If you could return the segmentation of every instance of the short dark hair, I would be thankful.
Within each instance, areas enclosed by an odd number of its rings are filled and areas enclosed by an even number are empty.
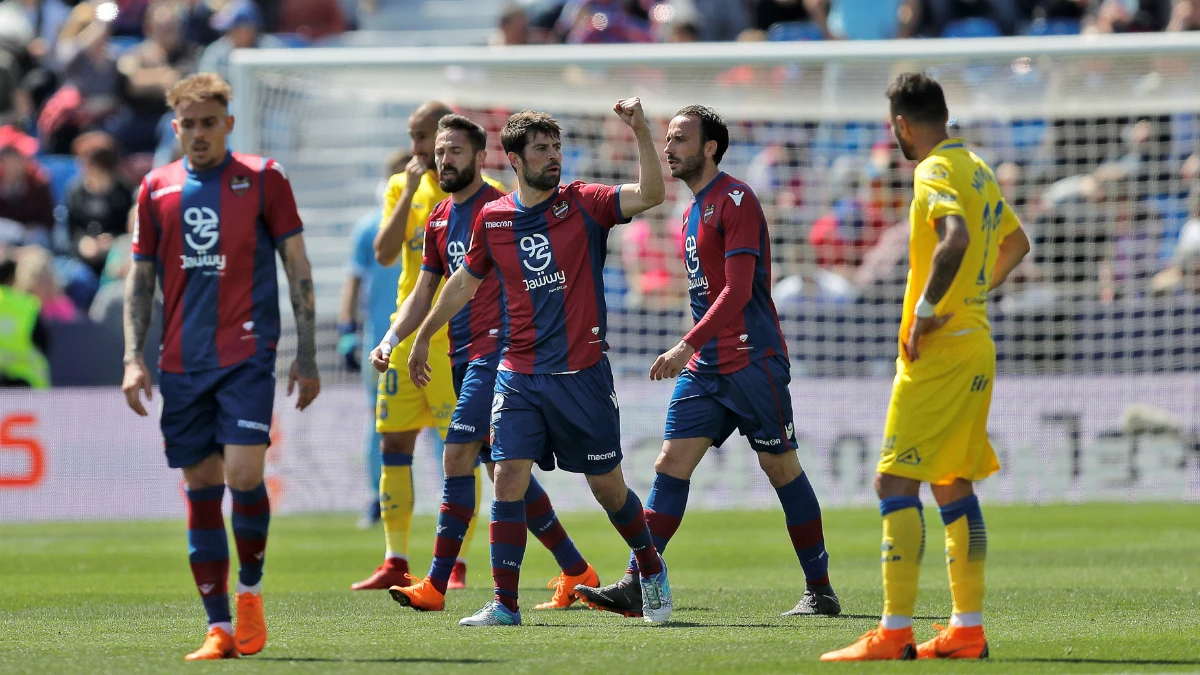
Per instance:
[[[938,81],[923,73],[908,72],[900,74],[888,88],[886,94],[890,102],[892,116],[901,115],[914,123],[923,124],[944,124],[948,118],[948,110],[943,90]]]
[[[487,132],[483,127],[465,116],[457,114],[449,114],[442,117],[438,123],[438,131],[454,130],[463,131],[467,136],[475,152],[486,150],[487,144]]]
[[[558,140],[561,136],[561,128],[558,122],[553,117],[546,113],[529,110],[524,110],[511,116],[501,131],[501,144],[505,153],[514,152],[523,157],[526,146],[536,133],[541,133]]]
[[[689,105],[679,110],[675,116],[695,117],[700,120],[701,133],[700,137],[702,145],[710,141],[717,141],[717,149],[713,159],[715,164],[719,164],[729,145],[729,132],[727,124],[723,117],[712,108],[701,105]]]

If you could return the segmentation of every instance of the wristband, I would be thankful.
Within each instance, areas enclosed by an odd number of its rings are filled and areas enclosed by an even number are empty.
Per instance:
[[[399,343],[399,338],[390,328],[385,334],[379,345],[382,353],[385,357],[389,355],[394,347]]]
[[[935,317],[936,312],[936,303],[930,302],[923,294],[916,304],[914,315],[918,318],[922,319]]]

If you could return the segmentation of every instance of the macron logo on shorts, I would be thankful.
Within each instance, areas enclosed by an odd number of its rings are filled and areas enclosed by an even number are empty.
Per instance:
[[[613,451],[602,454],[597,455],[593,454],[587,454],[587,461],[602,461],[612,459],[616,457],[618,451]]]
[[[237,427],[240,428],[249,429],[259,431],[266,433],[270,433],[270,426],[267,424],[246,420],[237,420]]]
[[[473,426],[457,422],[453,422],[449,425],[451,429],[456,430],[464,431],[470,433],[474,433],[477,429]]]
[[[782,443],[782,440],[778,438],[773,438],[768,440],[764,439],[751,439],[755,444],[771,447],[779,445]]]

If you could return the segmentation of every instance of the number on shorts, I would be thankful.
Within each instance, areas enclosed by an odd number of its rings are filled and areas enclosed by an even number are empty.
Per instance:
[[[398,389],[398,370],[390,369],[385,372],[385,393],[390,396],[396,394]]]

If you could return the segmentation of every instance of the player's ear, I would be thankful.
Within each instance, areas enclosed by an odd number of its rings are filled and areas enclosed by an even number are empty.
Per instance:
[[[225,127],[226,125],[226,133],[231,133],[234,127],[235,121],[235,117],[231,114],[226,116]]]
[[[511,167],[516,171],[520,170],[521,157],[518,153],[509,151],[507,154],[507,157]]]
[[[172,118],[171,123],[172,128],[173,132],[178,139],[180,132],[180,124],[177,116]]]
[[[716,140],[709,140],[704,145],[703,151],[706,158],[713,159],[715,160],[715,158],[719,145]]]
[[[481,167],[485,164],[487,155],[487,150],[480,150],[476,152],[475,161],[477,166]]]

